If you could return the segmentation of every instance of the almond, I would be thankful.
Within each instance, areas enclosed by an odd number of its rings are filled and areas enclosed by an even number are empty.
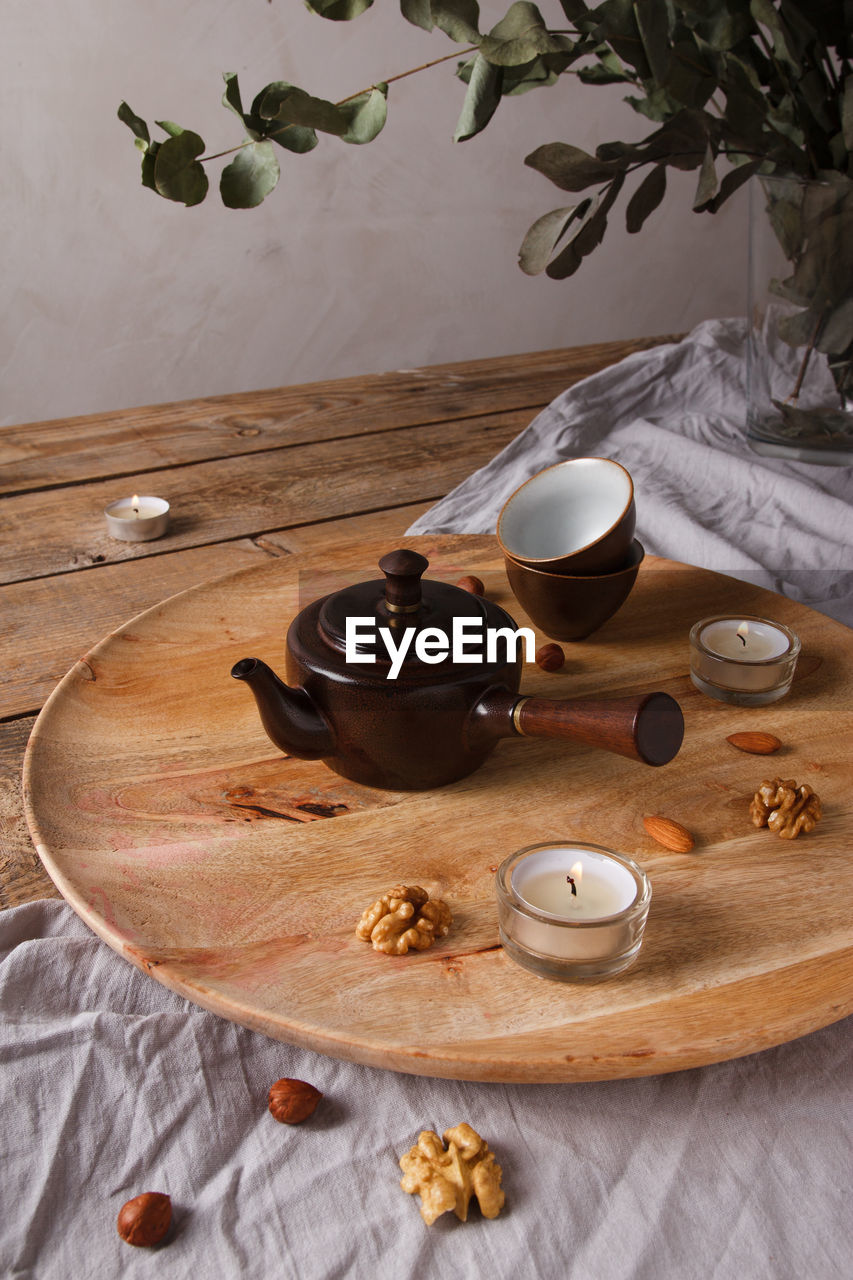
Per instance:
[[[648,833],[656,842],[677,853],[686,853],[694,847],[694,839],[690,832],[681,824],[673,820],[660,815],[645,815],[643,819],[643,823]]]
[[[748,753],[764,755],[776,752],[781,746],[780,740],[770,733],[755,731],[744,731],[729,735],[726,740],[737,749]]]

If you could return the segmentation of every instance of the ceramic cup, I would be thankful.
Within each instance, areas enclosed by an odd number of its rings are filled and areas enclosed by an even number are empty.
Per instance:
[[[644,549],[638,540],[634,540],[625,564],[617,571],[601,575],[572,575],[550,573],[521,564],[509,557],[505,557],[506,571],[512,591],[533,624],[554,640],[575,641],[588,637],[614,615],[627,598],[636,580],[644,555]]]
[[[633,483],[629,472],[618,463],[606,458],[577,458],[557,463],[524,482],[506,501],[497,520],[497,537],[504,555],[518,563],[547,572],[573,575],[610,573],[621,568],[629,558],[636,522]]]

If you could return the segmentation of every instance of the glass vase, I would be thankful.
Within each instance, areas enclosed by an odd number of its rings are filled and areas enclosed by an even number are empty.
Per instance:
[[[753,179],[750,191],[750,226],[748,294],[749,318],[747,357],[747,436],[752,449],[761,454],[814,463],[853,465],[853,181],[833,173],[826,181],[774,176]]]

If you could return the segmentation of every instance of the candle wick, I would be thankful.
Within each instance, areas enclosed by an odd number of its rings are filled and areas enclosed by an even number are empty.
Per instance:
[[[571,892],[572,896],[577,896],[577,890],[576,886],[575,881],[571,875],[567,875],[567,881],[571,887]]]
[[[737,634],[743,645],[746,647],[746,637],[738,632]]]

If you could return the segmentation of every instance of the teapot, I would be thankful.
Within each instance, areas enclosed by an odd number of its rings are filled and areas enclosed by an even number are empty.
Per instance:
[[[429,560],[411,549],[390,551],[378,563],[384,577],[325,595],[299,612],[287,631],[286,684],[261,659],[245,657],[234,665],[230,675],[248,685],[255,697],[264,729],[276,747],[287,755],[320,760],[338,774],[377,789],[422,790],[447,785],[477,770],[503,738],[534,737],[566,740],[606,749],[657,767],[673,759],[682,742],[684,726],[680,705],[663,691],[610,700],[555,700],[519,694],[522,665],[515,622],[500,606],[461,588],[435,580],[422,580]]]

